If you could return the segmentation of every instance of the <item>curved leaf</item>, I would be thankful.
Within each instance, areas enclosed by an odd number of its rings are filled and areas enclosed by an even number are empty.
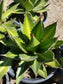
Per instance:
[[[20,54],[19,56],[22,61],[29,61],[27,62],[35,60],[37,57],[38,56],[32,56],[25,54]]]
[[[47,71],[44,65],[42,64],[40,69],[38,70],[38,74],[43,77],[46,78],[47,78]]]
[[[46,62],[45,64],[54,68],[58,68],[60,64],[59,63],[55,58],[54,60],[50,62]]]

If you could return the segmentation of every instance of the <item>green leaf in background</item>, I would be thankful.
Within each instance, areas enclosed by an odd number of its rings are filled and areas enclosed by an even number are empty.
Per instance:
[[[22,61],[29,61],[27,62],[35,60],[37,57],[38,56],[32,56],[25,54],[20,54],[19,56]]]
[[[48,26],[44,29],[44,36],[43,41],[49,39],[49,38],[53,38],[55,34],[56,30],[56,24],[58,23],[54,23]]]
[[[48,50],[57,39],[58,38],[51,38],[53,39],[48,39],[43,42],[39,45],[39,50],[41,50],[41,54],[42,53]]]
[[[21,61],[19,64],[16,75],[16,84],[20,84],[19,83],[24,76],[24,73],[25,75],[27,68],[28,70],[29,65],[29,64],[30,63],[26,62]]]
[[[15,37],[13,38],[18,46],[23,52],[27,53],[26,48],[26,46],[21,38]]]
[[[43,31],[41,22],[39,21],[37,25],[34,27],[32,32],[36,38],[37,40],[41,42],[41,41],[43,37]]]
[[[39,4],[35,7],[33,9],[34,12],[39,10],[43,8],[42,7],[49,1],[47,0],[41,0]]]
[[[0,79],[6,74],[11,65],[12,59],[11,59],[4,57],[5,58],[1,60],[0,63]]]
[[[21,4],[23,4],[23,6],[27,11],[31,11],[32,8],[33,10],[33,6],[30,2],[30,0],[20,0]]]
[[[39,62],[35,59],[32,65],[31,66],[32,69],[35,74],[35,76],[37,76],[39,68],[40,68],[41,63]]]
[[[53,52],[48,50],[47,52],[46,50],[46,52],[42,54],[38,53],[37,56],[38,54],[38,59],[36,59],[40,62],[46,62],[53,61],[54,55],[54,53]]]
[[[36,49],[36,45],[37,47],[40,43],[34,36],[33,37],[28,46],[27,45],[27,50],[31,51],[35,51]]]
[[[45,64],[53,68],[57,68],[61,65],[59,63],[55,58],[54,60],[50,62],[46,62]]]
[[[31,38],[31,32],[33,28],[33,22],[30,16],[31,15],[26,14],[25,16],[24,23],[24,33],[30,40]]]
[[[2,19],[2,15],[3,11],[4,0],[3,0],[1,1],[0,2],[0,21]]]
[[[46,78],[47,78],[47,71],[44,65],[42,64],[40,69],[38,70],[38,74],[43,77]]]
[[[17,4],[13,6],[4,13],[3,12],[2,19],[3,20],[4,20],[10,16],[14,11],[15,9],[16,11],[16,7],[17,8],[19,4]]]

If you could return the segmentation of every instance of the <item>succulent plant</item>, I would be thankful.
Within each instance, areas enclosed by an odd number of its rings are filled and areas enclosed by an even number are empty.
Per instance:
[[[11,24],[3,24],[4,31],[5,29],[7,33],[7,37],[4,37],[6,36],[1,33],[1,36],[0,34],[1,39],[0,37],[0,42],[4,45],[10,48],[10,50],[3,56],[5,56],[4,59],[3,58],[0,62],[0,79],[2,78],[5,73],[6,75],[6,73],[11,65],[13,59],[17,59],[17,60],[21,59],[20,60],[16,74],[16,84],[19,84],[20,80],[24,77],[24,75],[28,69],[29,68],[31,68],[35,74],[36,78],[38,74],[43,77],[46,78],[47,78],[47,71],[45,65],[49,66],[53,68],[58,68],[60,65],[56,58],[55,57],[54,52],[53,54],[52,49],[58,48],[59,46],[63,44],[63,41],[58,41],[57,38],[54,37],[56,29],[56,24],[58,23],[54,23],[50,25],[45,28],[44,27],[44,26],[40,19],[39,19],[34,23],[30,15],[28,14],[29,13],[25,14],[25,16],[23,24],[20,21],[20,31],[17,30],[15,26],[11,26],[15,24],[9,25]],[[2,32],[1,30],[0,31]],[[3,36],[2,35],[1,37],[2,34]]]

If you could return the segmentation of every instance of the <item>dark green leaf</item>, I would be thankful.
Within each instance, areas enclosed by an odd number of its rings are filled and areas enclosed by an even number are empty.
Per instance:
[[[29,10],[33,9],[33,7],[30,1],[31,0],[20,0],[21,4],[23,4],[23,6],[27,11],[31,11]]]
[[[38,23],[34,28],[32,32],[36,38],[37,40],[41,42],[41,41],[43,37],[43,27],[41,26],[43,26],[41,22],[39,21]]]
[[[56,23],[54,23],[50,25],[44,29],[44,34],[43,38],[44,36],[43,41],[49,39],[49,38],[53,38],[55,34],[56,30]]]
[[[0,1],[0,21],[2,18],[3,8],[4,0]]]
[[[19,83],[24,76],[24,73],[25,75],[27,68],[28,70],[29,64],[26,62],[21,61],[19,64],[17,71],[16,80],[16,84],[20,84]]]
[[[63,45],[63,41],[61,40],[59,40],[55,43],[54,48],[58,48],[59,46]]]
[[[34,37],[33,37],[29,44],[27,48],[28,51],[35,51],[36,47],[37,46],[41,43]]]
[[[3,57],[5,58],[1,60],[0,63],[0,79],[6,74],[11,65],[12,59],[7,58]]]
[[[63,67],[63,57],[60,58],[61,63],[61,67]]]
[[[54,53],[51,51],[47,51],[42,54],[38,53],[37,56],[38,54],[38,61],[43,62],[47,62],[52,61],[54,57]]]
[[[56,40],[58,38],[54,38],[46,40],[39,45],[39,50],[41,51],[38,51],[42,53],[48,50]]]

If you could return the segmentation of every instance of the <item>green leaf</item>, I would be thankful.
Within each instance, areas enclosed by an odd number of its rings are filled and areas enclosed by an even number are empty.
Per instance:
[[[23,4],[23,6],[27,11],[31,11],[33,9],[33,5],[31,4],[30,0],[20,0],[21,4]]]
[[[3,57],[5,58],[1,60],[0,63],[0,79],[6,74],[11,65],[12,59],[7,58]]]
[[[43,41],[49,39],[49,38],[53,38],[55,34],[56,30],[56,23],[54,23],[48,26],[44,29],[44,34],[43,38],[44,36]]]
[[[4,26],[8,33],[10,37],[18,36],[17,29],[16,31],[15,27],[8,27],[4,25]]]
[[[3,20],[4,20],[10,16],[14,11],[15,9],[16,11],[16,7],[17,8],[19,4],[17,4],[13,6],[4,13],[3,12],[2,19]]]
[[[33,28],[33,22],[30,16],[26,14],[25,16],[24,23],[24,33],[30,40],[31,38],[31,32]]]
[[[41,9],[42,9],[42,7],[49,1],[47,0],[41,0],[39,4],[37,4],[37,6],[33,8],[33,11],[37,11]]]
[[[3,39],[5,37],[3,33],[2,35],[0,32],[0,39]]]
[[[58,68],[60,64],[59,63],[55,58],[54,60],[50,62],[46,62],[45,64],[54,68]]]
[[[43,42],[39,45],[39,49],[41,53],[42,53],[48,50],[53,44],[57,39],[58,38],[51,38],[53,39],[48,39]]]
[[[57,48],[61,46],[62,44],[63,46],[63,41],[61,40],[59,40],[55,43],[54,48]]]
[[[25,54],[20,54],[19,56],[22,61],[27,61],[27,62],[35,60],[37,57],[38,56],[33,56]]]
[[[15,48],[12,49],[5,54],[6,57],[10,58],[14,58],[19,55],[18,52],[19,51]]]
[[[36,59],[40,62],[47,62],[52,61],[54,57],[54,53],[53,52],[48,50],[49,51],[47,51],[42,54],[38,53],[37,56],[38,54],[38,59]]]
[[[7,27],[15,27],[17,25],[13,24],[15,20],[16,19],[11,19],[13,20],[8,21],[3,24],[4,25]]]
[[[3,0],[1,1],[0,2],[0,21],[2,19],[2,15],[3,11],[4,0]]]
[[[41,9],[43,10],[33,11],[37,13],[42,13],[48,11],[50,9]]]
[[[26,46],[21,38],[15,37],[13,38],[18,46],[23,52],[27,53],[26,48]]]
[[[17,71],[16,78],[16,84],[20,84],[19,83],[24,76],[24,73],[25,75],[27,68],[28,70],[29,64],[26,62],[21,61],[19,64]]]
[[[2,25],[0,25],[0,31],[2,32],[6,32],[6,30],[4,26]]]
[[[34,60],[33,64],[31,66],[32,69],[35,74],[35,76],[37,76],[39,68],[40,68],[41,63],[36,60]]]
[[[34,27],[32,32],[36,38],[37,40],[41,42],[41,41],[43,37],[43,26],[41,22],[39,21],[37,25]]]
[[[41,68],[38,70],[38,74],[43,77],[46,78],[47,78],[47,71],[44,65],[42,64]]]
[[[30,51],[35,51],[37,46],[41,43],[39,42],[34,36],[27,47],[27,50]]]
[[[25,13],[24,9],[17,9],[13,11],[13,13],[18,14],[24,14]]]

